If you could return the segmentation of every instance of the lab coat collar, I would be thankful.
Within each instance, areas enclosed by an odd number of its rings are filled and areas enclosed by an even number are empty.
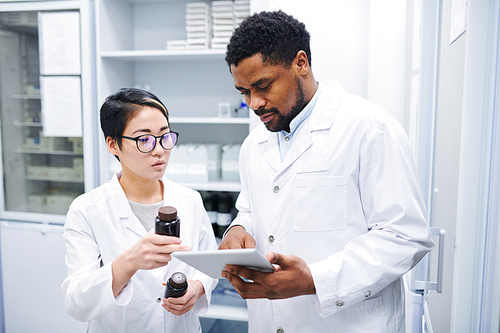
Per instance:
[[[310,117],[309,126],[310,131],[324,130],[330,128],[334,120],[342,98],[346,92],[337,81],[332,79],[332,80],[322,83],[324,86],[314,108]],[[275,137],[275,133],[267,130],[263,124],[258,124],[261,128],[258,138],[258,143],[263,143],[270,140],[270,138]]]
[[[315,131],[327,130],[331,127],[333,123],[342,98],[346,94],[344,90],[336,80],[332,80],[321,84],[326,86],[324,86],[309,119],[304,122],[303,126],[308,126],[308,134],[301,140],[296,142],[297,147],[289,151],[282,164],[280,157],[279,150],[278,138],[276,133],[268,131],[263,124],[260,124],[261,127],[258,139],[259,144],[265,144],[263,154],[264,159],[268,162],[270,166],[278,172],[285,169],[290,165],[308,149],[313,143],[312,137],[311,133]]]
[[[336,80],[331,80],[321,84],[325,86],[324,87],[320,96],[319,97],[314,110],[310,117],[309,128],[311,132],[329,129],[333,123],[342,98],[345,93],[345,91]]]
[[[118,171],[113,177],[110,182],[112,201],[116,214],[123,225],[141,237],[145,235],[147,231],[142,224],[138,219],[133,213],[127,198],[119,182],[119,177],[121,177],[121,171]],[[164,184],[164,196],[165,198],[166,185],[163,178],[159,180]]]

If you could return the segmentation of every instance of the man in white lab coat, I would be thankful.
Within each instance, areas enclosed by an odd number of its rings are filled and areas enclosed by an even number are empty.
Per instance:
[[[236,204],[239,212],[223,239],[220,249],[257,247],[277,267],[274,273],[264,273],[236,266],[228,266],[222,274],[248,302],[250,332],[404,332],[404,290],[401,276],[409,270],[433,247],[412,153],[402,126],[385,111],[364,99],[345,92],[336,81],[317,83],[312,73],[308,33],[302,23],[280,11],[255,14],[245,20],[235,31],[228,46],[226,58],[236,86],[262,122],[243,143],[240,154],[240,173],[242,188]]]

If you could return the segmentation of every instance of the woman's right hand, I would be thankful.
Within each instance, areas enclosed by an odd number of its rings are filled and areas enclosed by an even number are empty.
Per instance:
[[[129,265],[130,265],[129,269],[136,271],[140,269],[148,270],[164,266],[171,260],[171,253],[177,251],[189,251],[191,247],[187,246],[181,245],[181,239],[177,237],[160,235],[154,233],[154,230],[152,230],[130,248],[124,252],[127,256]]]
[[[112,272],[113,278],[112,287],[115,298],[119,294],[134,274],[140,269],[149,270],[167,265],[172,258],[171,253],[177,251],[189,251],[191,247],[181,245],[181,239],[176,237],[170,236],[158,235],[152,230],[131,247],[114,259],[112,263]]]

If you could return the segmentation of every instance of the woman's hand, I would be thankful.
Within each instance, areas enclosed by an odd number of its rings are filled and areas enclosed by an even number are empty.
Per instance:
[[[164,266],[171,260],[171,253],[175,251],[189,251],[191,247],[181,245],[181,239],[171,236],[158,235],[152,230],[131,247],[126,250],[113,260],[112,267],[113,280],[112,285],[114,296],[116,297],[124,287],[130,279],[139,269],[148,270]]]
[[[179,316],[184,314],[192,309],[196,302],[205,292],[203,285],[200,281],[196,280],[188,280],[188,288],[186,292],[183,296],[177,298],[171,297],[163,299],[162,307],[166,310],[175,315]],[[163,283],[165,285],[167,284]]]
[[[128,269],[135,272],[140,269],[147,270],[158,268],[166,265],[171,259],[171,253],[175,251],[189,251],[191,247],[181,245],[181,239],[177,237],[160,235],[155,234],[153,230],[151,230],[140,240],[130,248],[123,253],[126,255],[127,261]]]

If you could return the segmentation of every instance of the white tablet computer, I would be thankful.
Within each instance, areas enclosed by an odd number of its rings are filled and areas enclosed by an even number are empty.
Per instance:
[[[254,248],[250,248],[246,249],[234,249],[210,251],[185,251],[173,252],[171,255],[204,273],[214,278],[222,278],[221,274],[227,264],[242,266],[252,269],[268,272],[274,271],[274,268],[272,264]]]

